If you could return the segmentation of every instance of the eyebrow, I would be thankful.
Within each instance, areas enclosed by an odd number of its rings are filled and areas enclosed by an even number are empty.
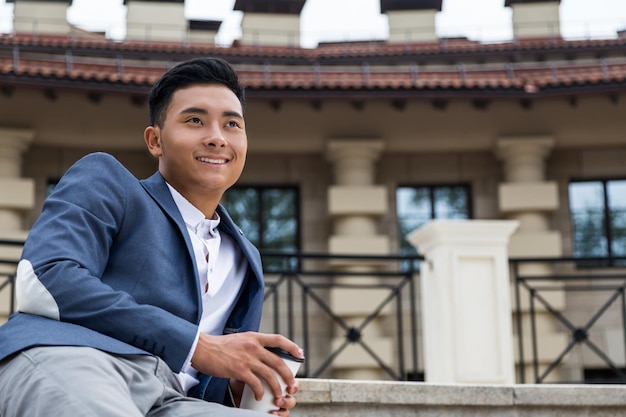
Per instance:
[[[184,109],[179,113],[181,114],[192,113],[198,113],[206,115],[209,112],[205,109],[200,107],[189,107],[185,109]],[[236,111],[224,111],[221,116],[230,117],[236,117],[242,119],[243,119],[243,115]]]

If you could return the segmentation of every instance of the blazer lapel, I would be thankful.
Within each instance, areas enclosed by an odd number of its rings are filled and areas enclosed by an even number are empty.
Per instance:
[[[194,279],[197,289],[197,303],[202,306],[201,291],[199,284],[198,269],[196,262],[192,243],[189,236],[186,225],[178,208],[164,179],[158,171],[147,179],[139,181],[156,203],[157,203],[176,225],[180,232],[185,242],[189,257],[193,265]],[[200,307],[197,320],[199,322],[202,309]]]

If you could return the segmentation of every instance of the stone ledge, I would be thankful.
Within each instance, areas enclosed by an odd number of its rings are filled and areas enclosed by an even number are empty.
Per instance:
[[[392,416],[396,417],[413,416],[501,416],[505,417],[540,416],[552,417],[569,416],[600,416],[604,417],[625,415],[626,405],[626,385],[469,385],[453,384],[449,385],[414,382],[326,380],[322,379],[299,379],[300,390],[297,395],[298,405],[290,414],[294,417],[329,417],[342,416],[377,417]]]

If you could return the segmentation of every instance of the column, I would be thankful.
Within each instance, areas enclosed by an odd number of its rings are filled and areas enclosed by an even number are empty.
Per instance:
[[[35,132],[28,129],[12,129],[0,128],[0,240],[24,240],[28,233],[23,229],[22,218],[24,211],[34,207],[34,183],[32,179],[21,178],[22,155],[29,145]],[[0,259],[9,260],[18,260],[21,253],[21,247],[0,245]],[[6,319],[9,311],[9,304],[10,292],[6,289],[0,293],[0,323]],[[16,268],[0,264],[0,283],[4,282],[6,274],[12,274]]]
[[[387,192],[385,187],[374,185],[375,163],[383,149],[382,140],[363,140],[333,140],[328,143],[327,150],[328,159],[334,164],[334,175],[336,184],[329,188],[329,214],[333,220],[334,230],[329,240],[329,253],[334,254],[383,255],[389,254],[389,237],[377,233],[378,220],[387,212]],[[363,320],[388,295],[388,291],[375,289],[335,288],[329,293],[332,310],[352,327],[358,327]],[[333,363],[334,377],[344,379],[383,379],[385,375],[371,356],[357,343],[352,343],[346,347]],[[376,271],[384,266],[378,261],[367,262],[348,260],[339,260],[332,264],[337,270],[363,273],[363,277],[338,277],[335,282],[343,284],[377,284]],[[394,354],[392,339],[386,336],[379,320],[375,320],[366,326],[361,337],[370,348],[387,364],[393,364]],[[332,344],[333,351],[346,341],[345,329],[337,328],[336,336]]]
[[[499,209],[504,217],[520,221],[520,227],[512,237],[509,247],[509,256],[518,258],[557,257],[562,256],[561,232],[549,230],[549,214],[559,207],[558,183],[545,180],[545,161],[554,146],[554,139],[549,136],[517,136],[500,139],[497,144],[497,155],[503,163],[505,181],[499,185]],[[538,309],[536,318],[539,336],[543,342],[539,345],[538,354],[540,365],[552,362],[567,344],[567,336],[556,331],[555,318],[537,303]],[[529,304],[527,294],[523,294],[521,307],[525,360],[526,364],[519,364],[521,372],[525,372],[525,381],[533,383],[530,330]],[[525,276],[545,276],[554,273],[549,263],[527,263],[520,266],[519,273]],[[565,296],[563,292],[552,291],[540,293],[558,311],[565,309]],[[554,370],[546,382],[559,378],[558,371]],[[541,285],[538,280],[534,284]]]
[[[511,384],[515,383],[513,340],[507,248],[509,237],[518,226],[518,221],[478,220],[473,221],[433,220],[410,233],[407,238],[425,258],[420,271],[423,345],[425,380],[431,383],[458,383]]]

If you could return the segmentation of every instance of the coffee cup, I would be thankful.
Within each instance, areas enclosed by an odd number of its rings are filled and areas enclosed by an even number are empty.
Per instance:
[[[257,401],[251,388],[246,384],[243,391],[240,407],[243,408],[267,413],[279,409],[274,403],[275,398],[265,380],[261,380],[264,392],[262,399]],[[289,368],[294,376],[296,375],[301,365],[304,361],[304,358],[299,358],[295,357],[285,350],[278,348],[265,348],[282,358],[285,363]],[[286,395],[286,384],[277,372],[277,377],[280,384],[283,395]]]

